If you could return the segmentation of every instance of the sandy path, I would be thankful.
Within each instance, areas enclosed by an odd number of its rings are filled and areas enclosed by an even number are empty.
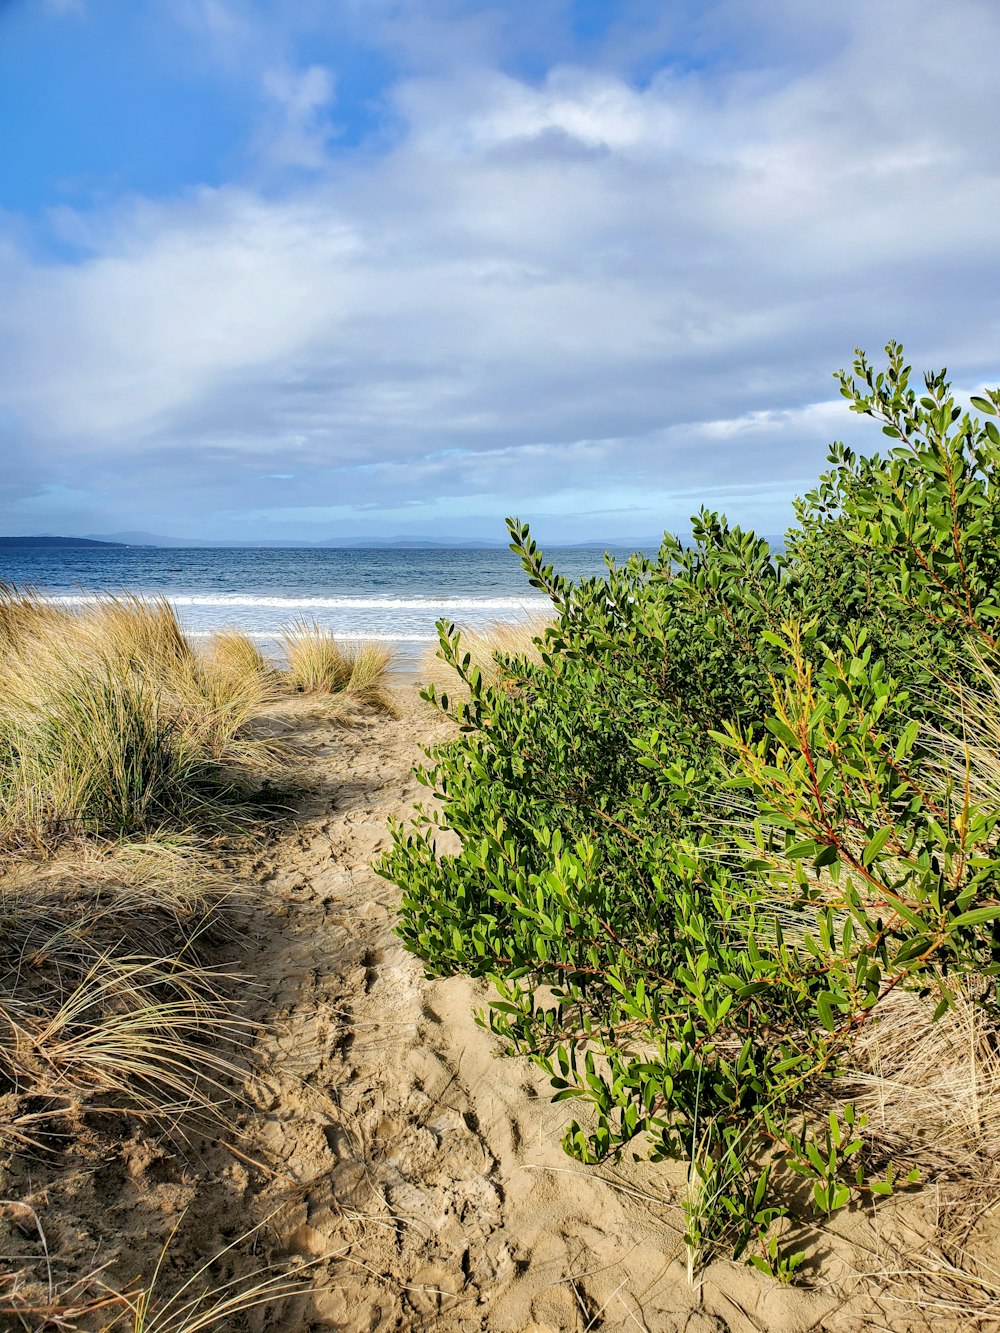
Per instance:
[[[261,1115],[259,1149],[286,1179],[257,1184],[254,1212],[273,1194],[280,1251],[317,1259],[313,1294],[254,1317],[260,1330],[492,1330],[515,1333],[628,1328],[656,1333],[880,1327],[841,1310],[832,1296],[784,1289],[734,1264],[713,1264],[699,1293],[687,1284],[676,1192],[680,1173],[639,1161],[609,1171],[579,1168],[558,1147],[565,1111],[548,1103],[544,1083],[530,1064],[493,1058],[492,1040],[471,1017],[480,994],[462,977],[430,982],[393,936],[395,888],[373,874],[369,863],[386,842],[386,820],[407,813],[422,791],[409,771],[440,723],[410,688],[399,690],[400,719],[368,718],[355,729],[311,733],[317,788],[303,804],[293,831],[271,848],[258,867],[273,908],[253,946],[253,963],[269,999],[263,1014],[271,1033],[259,1046],[267,1071],[254,1091]],[[300,1183],[289,1203],[288,1178]]]

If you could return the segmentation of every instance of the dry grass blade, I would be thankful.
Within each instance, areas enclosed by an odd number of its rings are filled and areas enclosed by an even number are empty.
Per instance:
[[[123,1298],[117,1293],[103,1291],[89,1296],[87,1288],[98,1283],[98,1274],[90,1274],[55,1291],[50,1298],[38,1295],[27,1273],[0,1275],[0,1318],[17,1322],[16,1326],[28,1333],[38,1330],[64,1330],[68,1333],[77,1333],[84,1327],[92,1327],[91,1318],[123,1303]],[[4,1322],[3,1328],[14,1328],[16,1324]],[[79,1321],[87,1319],[87,1326]]]
[[[235,1280],[216,1290],[193,1296],[173,1307],[172,1299],[162,1307],[158,1305],[151,1290],[138,1296],[123,1298],[128,1309],[129,1326],[133,1333],[198,1333],[202,1330],[218,1327],[231,1328],[230,1319],[255,1308],[304,1294],[306,1287],[301,1277],[284,1271],[253,1281],[249,1279]],[[104,1327],[102,1333],[121,1328],[121,1316]]]
[[[294,1273],[272,1271],[271,1267],[258,1270],[256,1274],[231,1280],[219,1286],[198,1290],[199,1282],[219,1260],[261,1230],[271,1218],[266,1218],[209,1259],[172,1293],[163,1297],[158,1294],[157,1287],[165,1258],[183,1220],[183,1214],[165,1241],[149,1284],[138,1292],[121,1296],[128,1310],[103,1328],[102,1333],[121,1328],[123,1318],[127,1318],[131,1333],[198,1333],[202,1330],[219,1326],[239,1314],[269,1303],[302,1294],[307,1288],[301,1277],[321,1259],[297,1268]]]
[[[228,976],[174,959],[127,958],[103,954],[50,1012],[42,1002],[9,998],[0,1009],[0,1070],[15,1089],[29,1089],[36,1094],[87,1097],[96,1093],[124,1096],[129,1104],[154,1113],[173,1113],[180,1109],[209,1112],[242,1072],[238,1064],[217,1049],[220,1042],[231,1048],[244,1041],[250,1027],[217,988]]]

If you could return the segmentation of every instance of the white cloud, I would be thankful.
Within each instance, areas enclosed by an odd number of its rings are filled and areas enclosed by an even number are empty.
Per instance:
[[[967,32],[984,51],[1000,41],[1000,11],[966,0],[948,9],[897,0],[871,10],[849,5],[827,55],[740,73],[665,70],[640,87],[605,69],[560,65],[535,82],[481,64],[406,78],[391,93],[401,130],[391,147],[331,151],[328,126],[335,81],[325,66],[274,62],[265,77],[270,111],[256,144],[272,166],[308,170],[298,181],[198,189],[172,201],[125,201],[76,229],[93,251],[79,262],[37,261],[11,237],[0,251],[0,428],[22,451],[17,473],[28,491],[53,474],[90,482],[89,526],[170,526],[171,495],[184,495],[186,530],[247,536],[248,514],[282,536],[325,515],[396,513],[414,499],[457,513],[462,503],[566,514],[614,503],[677,525],[702,492],[773,530],[787,512],[786,496],[819,469],[826,440],[860,428],[831,393],[829,376],[859,342],[873,351],[889,336],[903,337],[914,357],[988,379],[1000,353],[1000,329],[987,294],[997,275],[995,220],[1000,213],[1000,145],[995,141],[996,95],[988,78],[968,77]],[[235,45],[225,9],[203,0],[199,13]]]
[[[275,166],[317,170],[326,163],[326,146],[332,132],[327,113],[333,99],[334,83],[330,72],[321,66],[313,65],[298,71],[284,66],[268,69],[264,76],[264,90],[277,111],[259,138],[258,150]]]

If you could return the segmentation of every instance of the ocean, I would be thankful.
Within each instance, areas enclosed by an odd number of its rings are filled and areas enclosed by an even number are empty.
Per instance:
[[[223,628],[238,628],[250,634],[266,652],[277,653],[280,633],[302,620],[313,622],[343,639],[381,639],[393,647],[398,668],[411,669],[437,636],[435,622],[442,619],[476,629],[496,620],[512,622],[545,613],[548,599],[530,587],[517,558],[507,549],[374,548],[356,549],[253,549],[124,547],[120,548],[11,548],[0,550],[0,582],[34,588],[57,603],[82,606],[101,593],[126,593],[169,598],[184,629],[193,637],[206,637]],[[604,547],[546,548],[545,557],[562,573],[574,579],[604,572]],[[629,551],[614,548],[611,553],[622,559]]]

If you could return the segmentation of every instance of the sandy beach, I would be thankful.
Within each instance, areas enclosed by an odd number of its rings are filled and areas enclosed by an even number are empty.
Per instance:
[[[524,0],[0,0],[0,1333],[1000,1333],[1000,393],[998,100],[989,52],[1000,53],[1000,0],[824,5]]]

